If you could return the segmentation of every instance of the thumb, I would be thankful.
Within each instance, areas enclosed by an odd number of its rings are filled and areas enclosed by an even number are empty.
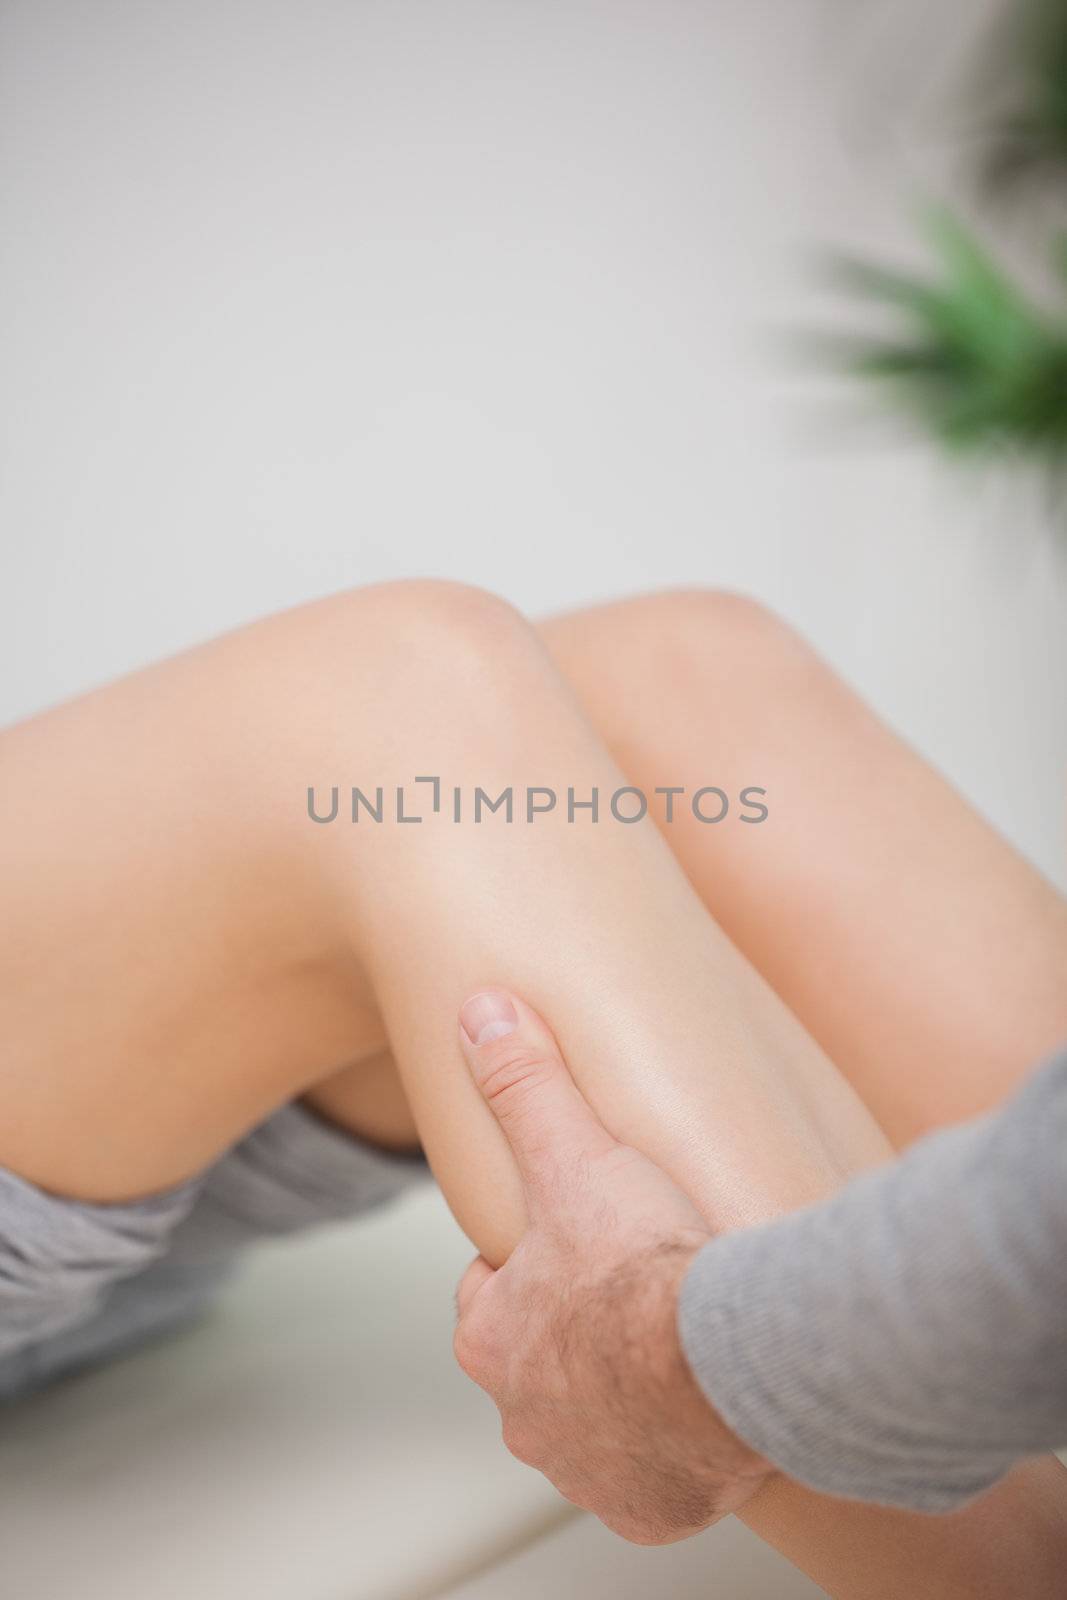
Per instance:
[[[531,1217],[552,1207],[560,1192],[587,1162],[615,1148],[616,1142],[599,1121],[573,1081],[553,1035],[538,1015],[520,1000],[500,990],[486,990],[471,996],[460,1009],[460,1042],[471,1074],[502,1128],[520,1169]]]

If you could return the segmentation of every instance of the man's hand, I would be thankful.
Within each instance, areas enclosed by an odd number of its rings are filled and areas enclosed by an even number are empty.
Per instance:
[[[772,1468],[732,1434],[700,1391],[681,1350],[676,1321],[678,1291],[691,1259],[711,1235],[683,1192],[642,1153],[618,1143],[598,1121],[571,1078],[550,1031],[528,1007],[498,990],[477,994],[462,1007],[460,1037],[472,1074],[508,1139],[525,1186],[529,1229],[505,1265],[496,1271],[478,1257],[459,1284],[455,1353],[462,1367],[493,1399],[502,1413],[504,1442],[517,1458],[541,1470],[567,1499],[597,1514],[608,1527],[637,1544],[665,1544],[694,1533],[747,1501]]]

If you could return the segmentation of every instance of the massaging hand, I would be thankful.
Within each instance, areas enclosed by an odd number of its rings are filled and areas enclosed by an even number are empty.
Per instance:
[[[502,1415],[504,1442],[517,1458],[541,1470],[567,1499],[597,1514],[608,1527],[638,1544],[660,1544],[686,1537],[744,1503],[772,1469],[734,1436],[708,1403],[685,1362],[676,1328],[676,1298],[687,1267],[710,1233],[690,1201],[661,1170],[635,1149],[621,1145],[602,1127],[575,1085],[546,1026],[521,1002],[495,991],[470,999],[461,1012],[461,1040],[471,1072],[509,1141],[525,1185],[529,1230],[504,1266],[495,1271],[479,1257],[459,1284],[455,1351],[462,1368],[491,1395]]]

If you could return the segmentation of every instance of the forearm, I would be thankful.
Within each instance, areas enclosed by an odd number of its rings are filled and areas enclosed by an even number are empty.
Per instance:
[[[694,1372],[722,1415],[749,1444],[800,1481],[833,1493],[936,1512],[958,1505],[990,1487],[1018,1459],[1067,1441],[1067,1363],[1062,1342],[1067,1316],[1067,1199],[1063,1153],[1067,1145],[1067,1056],[1044,1067],[1002,1111],[923,1139],[895,1164],[859,1179],[831,1200],[768,1225],[716,1240],[701,1252],[687,1275],[681,1299],[681,1330]]]
[[[711,1244],[697,1259],[682,1292],[682,1327],[694,1369],[720,1411],[746,1441],[804,1481],[841,1494],[937,1509],[985,1489],[1018,1457],[1067,1439],[1067,1397],[1061,1345],[1067,1257],[1062,1174],[1065,1068],[1048,1068],[1003,1114],[919,1144],[899,1166],[871,1175],[823,1206]],[[944,1593],[1035,1595],[1051,1591],[1067,1557],[1067,1481],[1057,1462],[1032,1458],[963,1510],[937,1519],[837,1502],[857,1538],[834,1543],[834,1567],[848,1594],[878,1594],[878,1562],[888,1530],[907,1532],[891,1549],[919,1575],[936,1571]],[[829,1571],[822,1533],[825,1502],[812,1492],[777,1486],[746,1507],[745,1520],[823,1582]]]
[[[770,1315],[742,1312],[732,1349],[742,1357],[720,1384],[730,1342],[710,1336],[703,1378],[747,1441],[785,1467],[806,1475],[819,1458],[813,1481],[835,1491],[937,1507],[987,1485],[1016,1457],[1062,1439],[1062,1354],[1056,1348],[1056,1315],[1049,1303],[1062,1279],[1062,1250],[1042,1266],[1033,1252],[1028,1265],[1039,1277],[1027,1283],[1025,1251],[1041,1206],[1041,1174],[1016,1171],[1023,1197],[998,1220],[997,1204],[967,1206],[965,1159],[945,1179],[956,1194],[915,1191],[912,1206],[877,1207],[883,1226],[850,1210],[848,1193],[810,1214],[838,1212],[832,1237],[800,1243],[807,1212],[720,1242],[736,1248],[736,1265],[747,1286],[740,1298],[756,1298]],[[938,1517],[834,1498],[777,1477],[741,1510],[744,1521],[838,1598],[874,1600],[889,1594],[1033,1600],[1055,1592],[1067,1565],[1067,1471],[1047,1456],[1025,1460],[979,1499]],[[775,1261],[744,1261],[746,1240],[792,1230]],[[1010,1262],[983,1260],[990,1238],[1014,1251]],[[746,1432],[755,1409],[769,1420],[768,1432]],[[889,1173],[874,1173],[858,1182],[872,1191],[889,1181]],[[770,1328],[780,1313],[791,1324],[778,1340]],[[975,1147],[972,1162],[996,1157]],[[703,1287],[715,1299],[714,1270]],[[1040,1162],[1040,1141],[1034,1138],[1032,1162]]]

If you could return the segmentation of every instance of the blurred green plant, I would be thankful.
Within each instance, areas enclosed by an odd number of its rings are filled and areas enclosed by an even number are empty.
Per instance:
[[[868,262],[839,259],[836,272],[847,289],[889,312],[889,331],[834,340],[846,371],[879,385],[900,410],[957,453],[1009,455],[1034,459],[1054,469],[1054,477],[1067,487],[1067,238],[1059,238],[1051,252],[1056,290],[1063,289],[1062,309],[1045,308],[986,250],[975,233],[944,208],[931,214],[926,228],[939,270],[931,277],[911,275]],[[982,100],[988,117],[977,157],[977,174],[986,197],[999,197],[1038,176],[1067,178],[1067,0],[1017,0],[994,35]]]
[[[970,231],[944,210],[930,217],[927,229],[941,266],[940,278],[925,279],[862,261],[841,259],[834,266],[839,283],[851,292],[890,310],[893,331],[882,334],[844,336],[836,340],[837,355],[846,370],[880,384],[906,412],[926,427],[941,443],[960,453],[998,451],[1057,459],[1067,446],[1067,240],[1058,245],[1056,265],[1064,290],[1064,305],[1059,315],[1038,305],[986,251]]]

